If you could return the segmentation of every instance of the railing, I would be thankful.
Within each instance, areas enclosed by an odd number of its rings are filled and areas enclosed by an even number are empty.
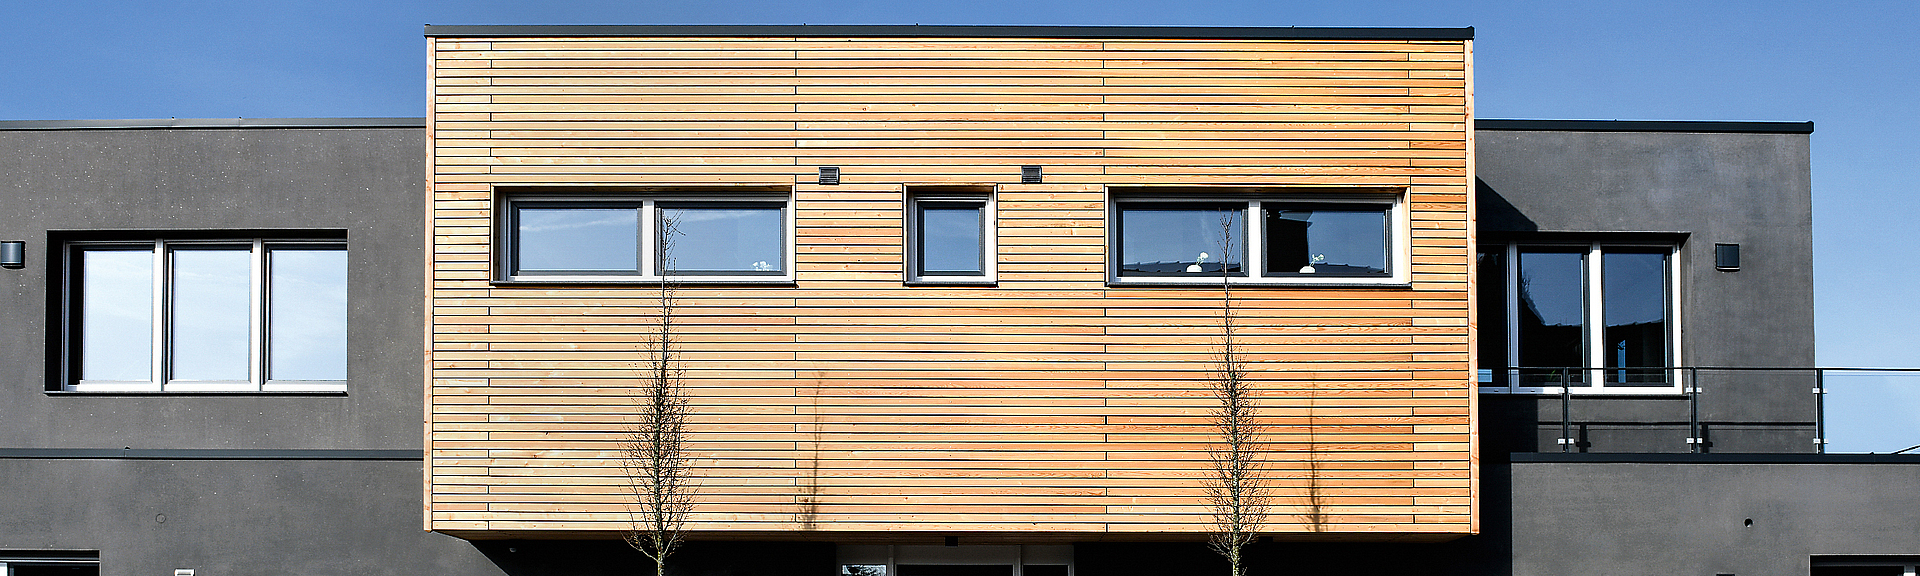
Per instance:
[[[1512,451],[1536,451],[1551,446],[1563,452],[1664,452],[1827,453],[1831,439],[1829,427],[1836,423],[1846,441],[1841,452],[1884,452],[1920,451],[1920,384],[1920,368],[1807,368],[1685,366],[1649,368],[1523,367],[1480,371],[1482,392],[1509,392],[1511,400],[1483,402],[1483,416],[1516,425],[1530,422],[1536,442],[1523,438],[1482,437],[1490,441],[1510,443]]]

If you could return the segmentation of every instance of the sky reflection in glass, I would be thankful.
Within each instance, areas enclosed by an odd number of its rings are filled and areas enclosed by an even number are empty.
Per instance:
[[[345,380],[347,371],[347,251],[338,249],[277,248],[269,252],[269,380]]]
[[[112,249],[89,249],[79,251],[79,264],[82,280],[76,305],[80,312],[80,379],[98,381],[150,381],[152,377],[152,362],[154,255],[150,248],[142,250]]]
[[[172,251],[171,316],[171,379],[178,380],[244,381],[249,379],[249,359],[251,292],[251,257],[249,249],[177,249]]]

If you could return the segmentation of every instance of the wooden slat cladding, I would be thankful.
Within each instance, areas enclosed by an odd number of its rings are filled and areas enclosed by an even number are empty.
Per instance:
[[[1311,191],[1315,195],[1404,193],[1412,281],[1398,286],[1251,286],[1234,290],[1237,338],[1249,358],[1270,445],[1268,473],[1277,503],[1269,531],[1340,534],[1459,534],[1473,531],[1473,495],[1467,43],[1456,41],[691,38],[432,39],[430,361],[428,526],[461,533],[523,534],[622,530],[630,498],[617,459],[659,293],[648,286],[495,284],[493,254],[501,189],[636,190],[737,186],[790,188],[794,201],[795,282],[787,285],[683,287],[676,312],[694,417],[688,438],[701,478],[693,530],[816,537],[873,532],[1151,535],[1205,531],[1211,397],[1205,386],[1220,344],[1220,289],[1107,285],[1108,188],[1182,186],[1182,192],[1252,186]],[[905,190],[947,183],[996,189],[997,285],[980,287],[914,286],[902,282]],[[842,185],[813,185],[819,166],[839,166]],[[1022,165],[1043,165],[1045,184],[1018,184]]]

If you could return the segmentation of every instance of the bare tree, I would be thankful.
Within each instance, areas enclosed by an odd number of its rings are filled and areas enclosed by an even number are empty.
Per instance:
[[[1214,373],[1209,382],[1211,392],[1217,404],[1212,413],[1212,422],[1222,441],[1210,453],[1212,471],[1205,493],[1212,513],[1212,530],[1209,537],[1209,547],[1226,558],[1231,566],[1231,576],[1243,576],[1245,572],[1244,548],[1256,539],[1269,514],[1270,488],[1264,476],[1265,460],[1260,448],[1264,431],[1257,419],[1254,392],[1247,377],[1246,364],[1236,338],[1236,314],[1231,281],[1231,265],[1237,228],[1233,212],[1223,212],[1221,218],[1222,237],[1221,246],[1222,297],[1220,304],[1222,332]]]
[[[646,342],[645,379],[634,397],[639,409],[623,447],[623,466],[636,502],[629,507],[630,525],[623,540],[654,562],[656,576],[664,576],[666,560],[684,541],[686,520],[693,507],[692,462],[684,445],[689,411],[684,389],[684,370],[678,360],[675,345],[675,316],[677,285],[666,272],[671,267],[670,248],[675,231],[671,219],[661,219],[656,252],[661,276],[656,330]]]
[[[1307,438],[1306,455],[1307,476],[1306,499],[1306,519],[1309,531],[1318,532],[1326,530],[1327,519],[1323,486],[1321,482],[1321,465],[1318,454],[1319,450],[1317,414],[1318,377],[1309,381],[1306,429]]]

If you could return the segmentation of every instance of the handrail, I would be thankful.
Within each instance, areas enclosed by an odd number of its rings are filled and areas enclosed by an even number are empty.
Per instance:
[[[1577,389],[1595,394],[1580,394],[1589,398],[1657,398],[1676,392],[1688,402],[1686,443],[1691,454],[1707,452],[1706,424],[1702,419],[1701,402],[1705,391],[1701,384],[1701,373],[1754,373],[1803,374],[1812,377],[1812,420],[1814,453],[1825,454],[1827,445],[1826,414],[1827,374],[1920,374],[1920,367],[1657,366],[1627,367],[1555,366],[1518,366],[1497,368],[1483,368],[1480,377],[1483,389],[1526,388],[1539,393],[1557,394],[1560,406],[1559,451],[1571,453],[1585,446],[1574,432],[1573,397]],[[1649,382],[1628,382],[1627,374],[1646,375]],[[1620,373],[1618,382],[1609,382],[1610,373]],[[1919,444],[1895,453],[1920,450]],[[1522,385],[1521,376],[1533,377]],[[1558,390],[1551,390],[1554,380],[1558,381]],[[1627,396],[1606,396],[1607,392]],[[1489,381],[1503,383],[1494,387]]]

